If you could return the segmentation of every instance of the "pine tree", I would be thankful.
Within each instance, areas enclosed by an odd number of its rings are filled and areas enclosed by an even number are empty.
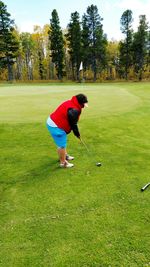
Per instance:
[[[57,73],[58,79],[60,80],[63,78],[64,74],[64,44],[62,31],[60,27],[59,18],[56,10],[55,8],[52,12],[52,17],[50,20],[50,30],[49,32],[50,46],[52,61],[55,65]]]
[[[149,56],[149,49],[150,51],[149,42],[149,38],[148,23],[146,20],[146,16],[144,15],[142,15],[138,18],[140,19],[139,23],[138,30],[134,35],[133,46],[133,56],[134,68],[135,72],[138,76],[139,80],[142,80],[143,72],[147,62],[146,62]]]
[[[73,77],[78,80],[79,80],[79,70],[81,59],[81,28],[79,18],[79,13],[77,12],[75,12],[71,14],[71,20],[69,24],[68,25],[67,30],[68,28],[68,33],[65,35],[67,39],[68,43],[70,57],[72,68],[73,73]],[[75,70],[75,74],[74,76],[74,72]],[[77,77],[74,77],[75,76]]]
[[[132,43],[133,35],[132,24],[133,20],[132,15],[132,11],[130,10],[126,10],[122,15],[120,20],[121,28],[122,33],[125,34],[125,40],[120,42],[119,50],[120,52],[120,68],[122,69],[122,73],[125,73],[125,77],[127,81],[128,77],[129,69],[132,64]]]
[[[11,16],[7,11],[7,7],[1,0],[0,2],[0,68],[7,68],[8,70],[8,80],[12,80],[13,78],[13,73],[12,68],[13,64],[14,64],[18,49],[19,49],[19,45],[15,37],[14,32],[14,21],[9,17]]]
[[[101,22],[103,20],[98,13],[98,11],[97,6],[92,5],[87,8],[87,13],[83,15],[82,26],[83,24],[83,32],[82,36],[83,44],[83,58],[84,66],[86,65],[87,68],[90,64],[94,73],[94,81],[96,80],[98,69],[100,66],[102,70],[102,67],[105,61],[106,50],[106,46],[107,42],[106,37],[103,33],[103,26]]]
[[[86,70],[90,67],[91,61],[90,42],[91,43],[90,37],[90,33],[88,25],[88,20],[86,14],[84,14],[82,18],[82,50],[83,64],[83,68],[86,73]]]

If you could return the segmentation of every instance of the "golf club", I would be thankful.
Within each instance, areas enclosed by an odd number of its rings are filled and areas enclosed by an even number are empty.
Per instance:
[[[91,152],[83,140],[83,139],[80,138],[80,140],[83,145],[87,151],[90,156],[92,155],[90,155],[91,153]],[[96,165],[96,166],[100,167],[102,165],[101,162],[97,162]],[[93,154],[93,153],[92,152],[92,154]]]
[[[141,188],[141,190],[142,192],[147,189],[150,184],[150,182],[148,183]]]

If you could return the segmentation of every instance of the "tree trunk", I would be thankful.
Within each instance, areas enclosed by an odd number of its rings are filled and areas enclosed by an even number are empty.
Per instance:
[[[9,61],[8,59],[7,70],[8,68],[8,81],[12,81],[13,79],[13,66]]]
[[[20,55],[17,59],[17,63],[16,61],[17,64],[16,77],[18,80],[22,80],[22,61]]]
[[[97,70],[96,63],[96,59],[94,57],[93,62],[93,68],[94,76],[93,81],[95,82],[97,78]]]

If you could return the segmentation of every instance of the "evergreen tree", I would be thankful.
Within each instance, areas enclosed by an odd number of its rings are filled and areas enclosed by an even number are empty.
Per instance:
[[[150,26],[148,32],[148,36],[147,49],[147,53],[146,60],[147,70],[149,74],[150,72]]]
[[[63,72],[64,66],[64,44],[62,31],[60,27],[59,18],[56,10],[55,8],[52,12],[52,17],[50,20],[50,30],[49,32],[50,46],[52,61],[55,65],[57,73],[58,79],[62,79],[64,75],[64,70]]]
[[[103,19],[99,16],[97,6],[92,5],[87,8],[87,13],[83,15],[82,26],[83,24],[83,32],[82,36],[83,44],[83,61],[86,66],[86,67],[90,65],[92,66],[92,69],[94,73],[94,82],[96,79],[98,68],[98,66],[102,68],[106,58],[105,56],[106,54],[106,46],[107,42],[106,37],[103,33],[102,25],[101,22]]]
[[[65,35],[67,39],[68,43],[70,57],[72,68],[73,73],[73,77],[76,76],[75,78],[78,80],[79,80],[79,70],[81,59],[81,28],[79,18],[79,13],[77,12],[75,12],[71,14],[71,20],[69,24],[68,25],[67,30],[68,28],[68,33]],[[74,70],[75,72],[76,75],[74,75]]]
[[[125,33],[125,40],[120,42],[120,48],[119,46],[120,56],[120,68],[122,69],[122,73],[125,73],[125,77],[127,81],[128,77],[129,69],[132,64],[132,41],[133,37],[132,22],[133,22],[132,15],[132,11],[130,10],[126,10],[122,15],[120,20],[121,26],[121,30],[124,35]]]
[[[90,67],[91,61],[91,54],[90,50],[91,44],[90,33],[88,23],[88,19],[86,14],[84,14],[82,18],[82,50],[83,64],[83,68],[86,73],[86,70]]]
[[[142,15],[138,18],[140,19],[139,24],[138,31],[134,34],[133,47],[133,56],[134,68],[135,72],[138,76],[139,80],[143,80],[142,79],[144,68],[148,62],[149,52],[150,49],[149,44],[149,37],[148,24],[146,21],[146,16],[144,15]]]
[[[14,32],[14,21],[9,17],[11,16],[7,11],[7,7],[1,0],[0,2],[0,68],[7,68],[8,70],[8,80],[12,80],[13,78],[13,73],[12,68],[13,64],[14,64],[18,49],[19,49],[19,45],[15,37]]]

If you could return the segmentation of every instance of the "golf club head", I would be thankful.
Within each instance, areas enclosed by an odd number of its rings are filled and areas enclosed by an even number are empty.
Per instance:
[[[142,192],[146,190],[150,184],[150,183],[147,183],[146,185],[141,188],[141,190]]]
[[[80,139],[80,140],[83,145],[87,151],[90,156],[92,155],[90,151],[87,146],[81,138]],[[102,163],[101,162],[97,162],[96,165],[98,167],[102,166]]]

